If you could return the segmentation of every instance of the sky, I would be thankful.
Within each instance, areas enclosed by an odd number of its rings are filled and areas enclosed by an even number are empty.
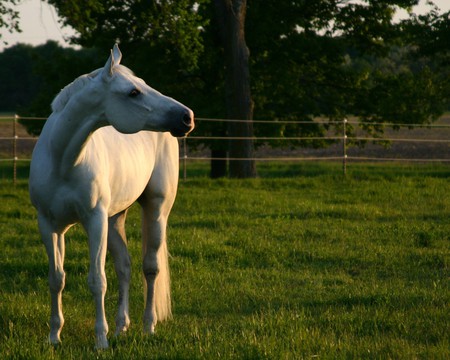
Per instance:
[[[0,51],[7,47],[11,46],[18,43],[24,43],[34,45],[44,44],[47,40],[55,40],[63,46],[69,46],[67,38],[74,34],[74,30],[70,28],[64,28],[59,24],[57,14],[54,8],[48,4],[40,0],[22,0],[22,3],[17,7],[20,11],[20,25],[23,31],[22,33],[15,33],[11,34],[5,29],[0,29],[2,36],[2,40],[0,40]],[[450,10],[450,0],[434,0],[435,4],[443,11]],[[413,9],[414,12],[419,13],[425,12],[430,8],[425,5],[426,1],[421,0],[420,5]],[[7,46],[2,42],[7,41]]]

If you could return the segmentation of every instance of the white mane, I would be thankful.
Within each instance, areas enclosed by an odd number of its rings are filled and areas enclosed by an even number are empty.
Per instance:
[[[64,87],[55,98],[52,103],[51,106],[53,112],[58,112],[64,109],[69,100],[72,96],[74,94],[81,90],[89,81],[91,79],[97,75],[102,69],[98,69],[90,73],[82,75],[77,78],[71,83]]]
[[[101,68],[87,74],[82,75],[77,78],[71,83],[64,87],[55,98],[52,102],[51,107],[53,112],[58,112],[64,109],[69,100],[74,94],[78,92],[93,78],[103,69]],[[114,68],[114,72],[118,72],[127,76],[134,76],[134,74],[131,70],[124,66],[120,65],[116,65]]]

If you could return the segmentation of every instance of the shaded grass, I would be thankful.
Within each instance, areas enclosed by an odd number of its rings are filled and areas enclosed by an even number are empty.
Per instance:
[[[113,340],[111,349],[98,353],[93,350],[94,308],[86,282],[88,268],[86,239],[79,226],[71,230],[67,237],[67,283],[63,298],[66,322],[62,335],[63,345],[55,350],[44,343],[48,332],[49,299],[46,278],[47,264],[44,248],[39,240],[34,210],[29,203],[25,181],[14,188],[3,181],[0,193],[0,240],[3,249],[0,256],[0,358],[112,358],[123,359],[159,358],[176,359],[244,358],[254,359],[349,358],[383,359],[388,358],[449,358],[449,302],[448,279],[450,223],[450,195],[448,189],[448,167],[436,167],[424,175],[417,175],[418,169],[389,169],[377,168],[368,173],[362,165],[345,179],[329,171],[335,164],[304,170],[306,176],[241,180],[211,180],[198,176],[181,183],[169,225],[174,319],[157,326],[157,335],[148,338],[141,334],[143,305],[140,269],[140,232],[139,209],[134,206],[130,212],[127,228],[133,262],[130,314],[133,323],[127,335]],[[110,259],[107,264],[108,288],[106,303],[109,325],[113,327],[118,288]]]

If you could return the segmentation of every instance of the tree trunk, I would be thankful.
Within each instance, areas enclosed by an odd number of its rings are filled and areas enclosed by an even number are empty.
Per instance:
[[[210,177],[213,179],[219,178],[228,176],[227,175],[227,160],[224,159],[227,157],[227,151],[225,150],[218,150],[212,149],[211,152],[212,158],[217,158],[212,160],[211,161],[211,168]]]
[[[255,161],[253,160],[254,146],[252,139],[248,139],[253,137],[253,102],[251,97],[249,67],[249,51],[246,45],[245,38],[245,32],[246,0],[215,0],[216,9],[220,32],[224,48],[225,58],[225,69],[226,73],[225,78],[227,117],[233,120],[246,120],[246,122],[230,122],[228,128],[228,133],[231,138],[236,137],[248,138],[237,140],[230,139],[229,146],[229,155],[231,159],[250,159],[248,160],[230,160],[229,171],[230,177],[245,178],[256,176],[256,170]]]

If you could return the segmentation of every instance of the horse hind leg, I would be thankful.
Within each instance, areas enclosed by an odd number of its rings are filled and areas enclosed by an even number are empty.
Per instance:
[[[43,242],[46,248],[49,262],[49,286],[51,297],[51,304],[50,327],[49,342],[54,345],[58,345],[61,341],[60,336],[61,331],[64,324],[64,319],[62,309],[62,294],[65,284],[64,260],[65,252],[64,234],[54,232],[50,224],[45,217],[39,214],[38,219],[39,228]]]
[[[116,318],[116,326],[115,335],[126,332],[130,324],[129,311],[129,288],[131,273],[131,263],[129,254],[127,248],[127,242],[125,230],[125,221],[127,212],[126,210],[108,219],[108,248],[114,260],[114,264],[119,284],[119,293],[118,310]]]
[[[170,207],[165,210],[164,198],[141,199],[142,213],[143,258],[143,268],[146,292],[145,293],[146,299],[144,317],[144,332],[153,333],[157,322],[171,317],[170,276],[168,262],[168,255],[166,239],[166,228]]]

